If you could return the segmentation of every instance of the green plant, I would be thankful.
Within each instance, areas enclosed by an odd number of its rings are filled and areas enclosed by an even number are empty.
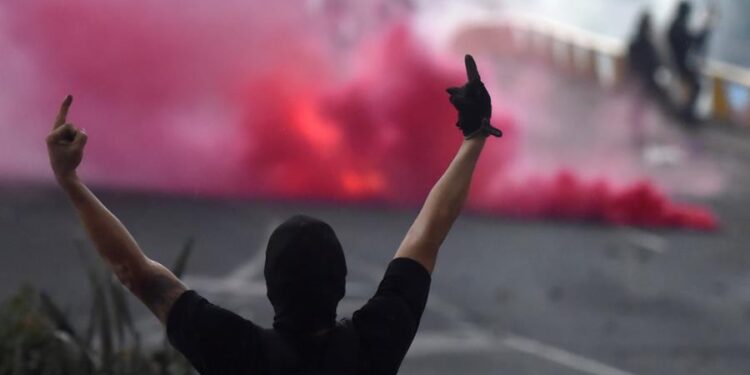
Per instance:
[[[157,348],[144,348],[141,342],[141,336],[134,323],[123,288],[103,266],[100,261],[84,256],[86,269],[91,289],[91,308],[86,327],[82,332],[47,294],[28,286],[22,287],[18,293],[0,305],[0,375],[56,375],[71,374],[94,375],[121,375],[132,374],[155,375],[180,375],[193,373],[189,363],[165,341]],[[172,269],[178,277],[183,274],[193,247],[193,242],[190,238],[185,244]],[[77,243],[82,251],[84,245]]]

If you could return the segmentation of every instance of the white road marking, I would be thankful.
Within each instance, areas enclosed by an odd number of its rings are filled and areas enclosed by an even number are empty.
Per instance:
[[[184,282],[192,288],[201,290],[203,292],[216,294],[223,293],[239,296],[266,296],[266,287],[264,282],[258,282],[257,277],[262,274],[265,262],[265,244],[261,244],[253,256],[247,261],[241,264],[228,275],[224,277],[188,276],[184,277]],[[267,227],[266,234],[263,238],[268,238],[273,231],[280,223],[280,221],[274,220],[269,223]]]
[[[627,244],[635,248],[647,250],[659,254],[666,252],[668,245],[666,240],[660,236],[642,230],[631,228],[625,229],[625,234],[624,238]]]
[[[473,323],[467,318],[460,308],[445,301],[432,291],[428,300],[428,307],[446,317],[452,322],[459,326],[457,332],[453,333],[435,332],[419,332],[412,345],[407,356],[418,356],[434,354],[438,352],[453,352],[496,351],[503,347],[552,362],[556,364],[588,374],[595,375],[634,375],[633,373],[618,369],[605,364],[529,338],[511,334],[507,334],[502,337],[497,337],[485,329]],[[351,260],[367,273],[369,277],[378,280],[382,271],[355,258]]]
[[[418,357],[429,356],[441,353],[465,353],[488,352],[496,352],[503,349],[503,346],[493,339],[484,335],[467,334],[460,331],[456,332],[430,331],[425,332],[419,331],[408,352],[407,357]]]
[[[422,331],[418,333],[407,355],[413,357],[433,355],[437,353],[462,353],[482,351],[491,352],[506,351],[510,350],[532,356],[582,373],[594,375],[634,375],[634,374],[532,339],[512,334],[498,336],[470,321],[459,307],[449,303],[431,291],[426,309],[439,314],[455,325],[454,329],[443,331]],[[265,297],[266,289],[262,276],[265,252],[262,248],[252,258],[224,277],[190,276],[185,278],[187,284],[203,293],[210,294],[228,295],[234,297]],[[383,269],[349,255],[347,259],[351,269],[362,271],[373,284],[378,284],[383,274]],[[351,299],[351,292],[343,302],[340,310],[353,309],[355,304],[359,306],[368,298],[361,293],[374,293],[374,287],[360,284],[348,283],[349,290],[356,290],[359,298]],[[161,334],[158,329],[152,337],[144,337],[144,342],[157,342]]]
[[[564,350],[559,348],[542,343],[532,339],[514,335],[508,335],[500,340],[505,346],[536,357],[545,359],[551,362],[589,374],[600,375],[634,375],[633,373],[618,369],[602,363]]]

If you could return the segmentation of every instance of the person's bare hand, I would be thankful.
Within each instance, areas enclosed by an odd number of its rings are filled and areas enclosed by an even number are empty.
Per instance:
[[[46,140],[51,166],[56,178],[60,184],[64,184],[77,178],[76,170],[82,161],[84,148],[87,141],[87,135],[83,130],[76,127],[72,124],[66,122],[67,115],[73,99],[69,94],[64,100],[62,104],[59,112],[54,122],[53,127]]]

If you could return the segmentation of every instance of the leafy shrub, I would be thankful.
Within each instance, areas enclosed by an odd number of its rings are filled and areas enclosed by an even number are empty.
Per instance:
[[[124,289],[98,261],[87,260],[86,266],[91,289],[91,308],[86,328],[81,331],[47,294],[30,286],[23,286],[18,293],[0,305],[0,375],[121,375],[132,374],[155,375],[185,375],[193,373],[189,363],[164,340],[161,346],[154,348],[144,348],[127,304]],[[179,255],[172,270],[179,278],[183,273],[193,246],[193,240],[188,240]]]

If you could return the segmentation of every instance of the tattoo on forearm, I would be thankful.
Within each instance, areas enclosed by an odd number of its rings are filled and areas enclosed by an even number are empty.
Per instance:
[[[136,293],[147,307],[161,320],[165,322],[168,312],[172,305],[184,290],[183,285],[171,275],[157,273],[142,283]]]

